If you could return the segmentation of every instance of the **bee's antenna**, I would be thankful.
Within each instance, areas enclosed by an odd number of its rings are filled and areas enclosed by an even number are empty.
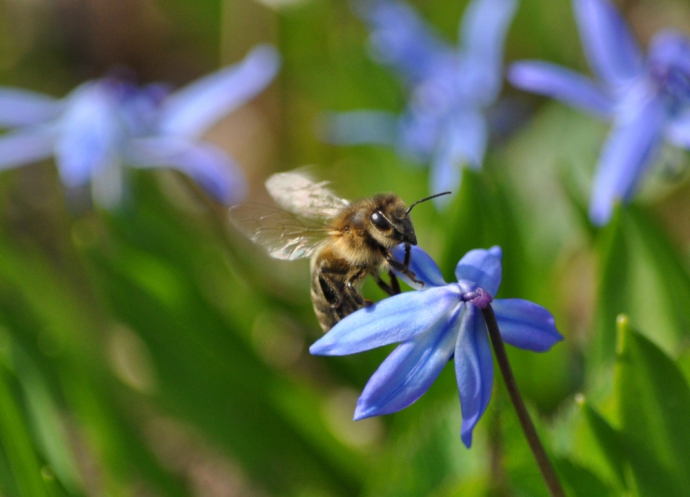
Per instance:
[[[407,214],[409,214],[413,207],[418,204],[425,201],[445,195],[451,194],[453,192],[447,191],[445,192],[444,192],[432,195],[419,200],[411,204],[406,213]]]

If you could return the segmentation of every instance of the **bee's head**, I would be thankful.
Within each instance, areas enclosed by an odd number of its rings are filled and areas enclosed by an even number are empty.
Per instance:
[[[404,202],[397,195],[391,194],[382,194],[374,197],[374,206],[369,215],[368,224],[368,232],[378,243],[387,248],[391,248],[401,243],[417,244],[417,240],[411,220],[408,213],[408,209]]]
[[[387,248],[391,248],[401,243],[413,245],[417,245],[417,240],[409,214],[412,208],[419,203],[437,196],[446,194],[451,192],[446,192],[428,197],[415,202],[408,208],[399,196],[392,194],[382,194],[374,197],[374,206],[369,216],[369,233],[378,243]]]

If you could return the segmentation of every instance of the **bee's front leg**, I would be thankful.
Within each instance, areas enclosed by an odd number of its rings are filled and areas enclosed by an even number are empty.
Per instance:
[[[405,247],[404,266],[409,269],[409,266],[411,258],[411,246],[409,243],[405,243]]]
[[[391,253],[387,251],[384,253],[384,257],[391,269],[399,272],[403,274],[409,278],[414,282],[423,285],[425,283],[416,279],[416,274],[410,270],[407,264],[401,263],[394,259]],[[407,254],[409,252],[406,252],[406,259],[408,259]]]

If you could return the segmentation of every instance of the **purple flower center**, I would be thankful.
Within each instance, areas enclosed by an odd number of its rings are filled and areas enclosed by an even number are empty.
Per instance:
[[[465,302],[469,302],[473,303],[477,308],[483,309],[487,307],[493,300],[490,294],[485,291],[480,287],[477,287],[475,290],[463,293],[461,296],[461,300]]]
[[[658,93],[669,105],[672,111],[680,110],[679,108],[690,103],[690,74],[686,68],[678,65],[670,64],[659,62],[654,63],[650,63],[649,74],[651,79],[655,86]]]

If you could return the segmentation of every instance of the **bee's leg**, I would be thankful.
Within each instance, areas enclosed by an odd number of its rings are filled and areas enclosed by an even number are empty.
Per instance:
[[[331,310],[336,322],[359,309],[364,303],[358,303],[351,294],[347,284],[343,284],[342,273],[337,273],[321,272],[318,277],[319,285],[325,299]]]
[[[319,285],[324,296],[326,300],[332,308],[337,308],[341,306],[342,302],[340,297],[340,293],[335,286],[333,281],[325,272],[321,272],[318,277]]]
[[[373,304],[372,300],[364,299],[355,285],[361,279],[366,276],[368,270],[361,268],[354,268],[352,273],[348,276],[346,284],[347,292],[344,293],[349,296],[356,308],[359,308]]]
[[[397,278],[393,272],[389,270],[388,275],[389,273],[391,283],[390,285],[383,281],[379,275],[374,276],[376,282],[379,287],[390,296],[395,295],[401,293],[400,285]]]
[[[383,281],[379,275],[375,275],[377,276],[374,276],[376,282],[379,287],[390,296],[395,295],[394,290],[391,285],[388,284],[384,281]]]
[[[409,243],[405,243],[405,249],[404,264],[405,268],[409,268],[410,261],[411,257],[411,246]]]
[[[415,273],[410,270],[406,265],[395,260],[390,253],[384,254],[385,258],[389,265],[391,269],[399,272],[405,275],[410,278],[413,282],[418,283],[423,285],[424,283],[416,279]]]
[[[389,274],[390,278],[391,286],[393,290],[393,294],[396,295],[401,293],[401,290],[400,285],[398,279],[394,273],[393,271],[389,270]]]

